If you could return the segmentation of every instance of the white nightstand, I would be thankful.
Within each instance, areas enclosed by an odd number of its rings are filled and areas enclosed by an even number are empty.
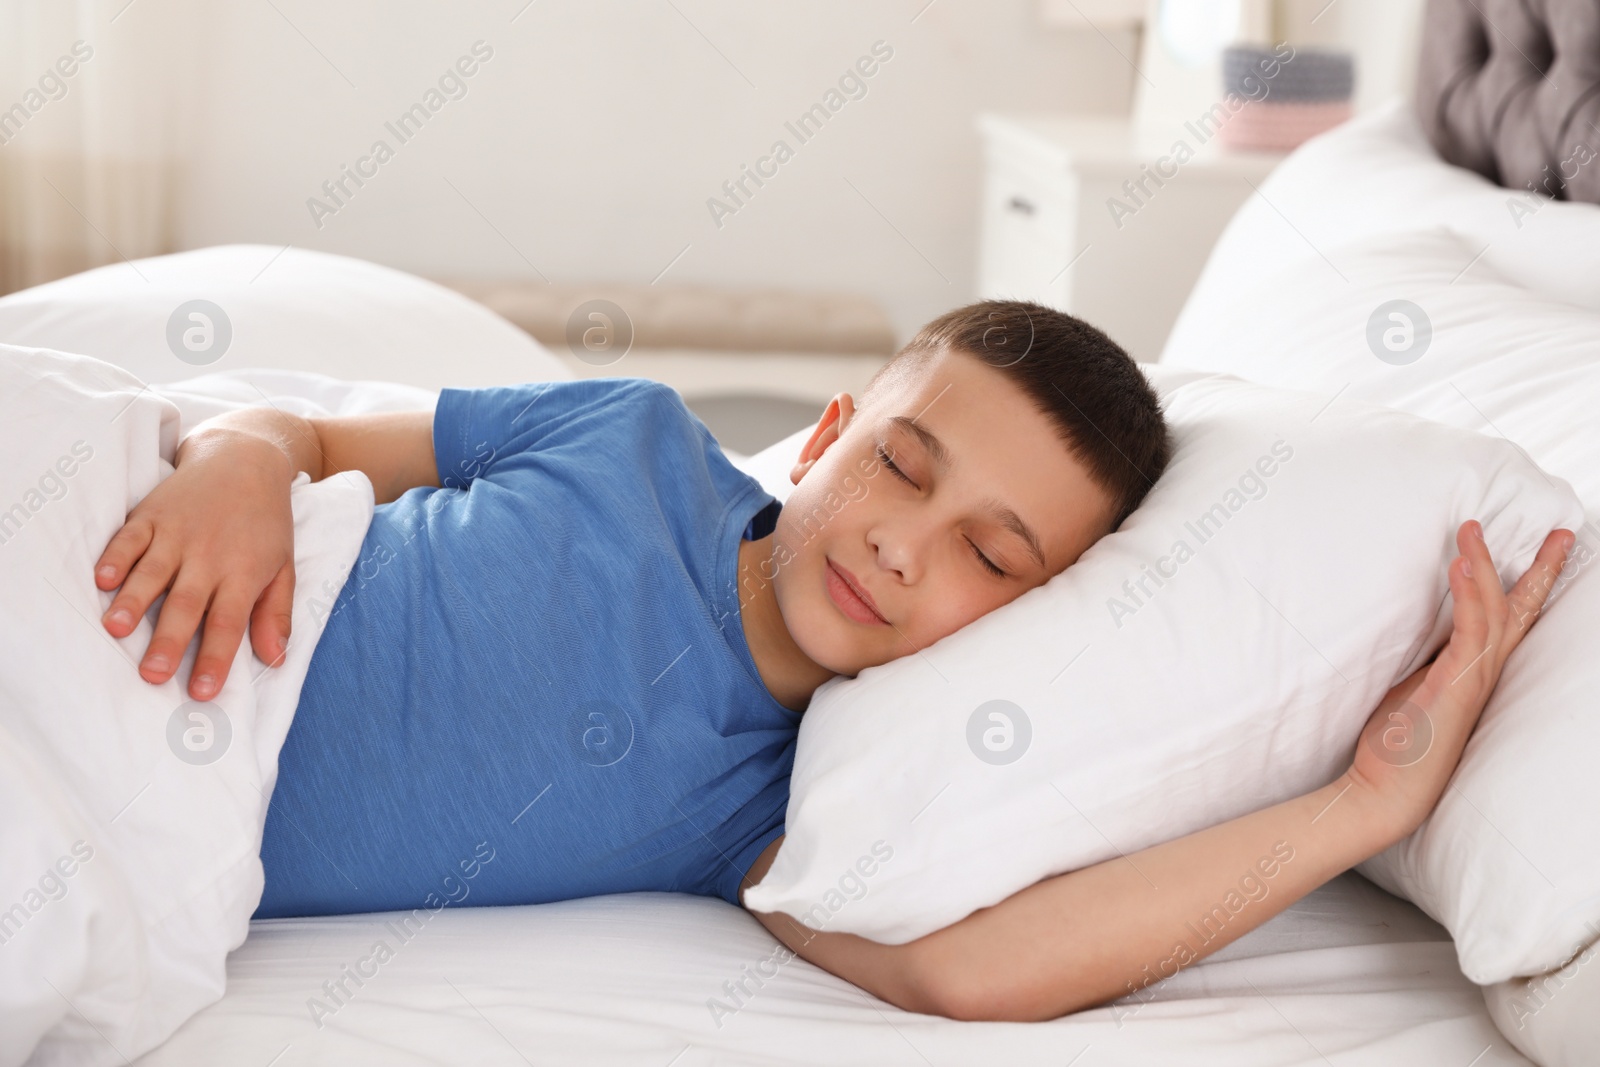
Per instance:
[[[1232,215],[1283,156],[1229,151],[1201,129],[1185,125],[1140,132],[1126,119],[984,114],[977,118],[985,156],[979,271],[980,296],[1028,299],[1067,311],[1106,331],[1139,361],[1156,361],[1168,334],[1215,241]],[[1193,155],[1178,163],[1180,141]]]

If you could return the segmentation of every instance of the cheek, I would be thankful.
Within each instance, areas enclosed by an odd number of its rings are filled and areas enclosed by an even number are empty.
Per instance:
[[[815,559],[820,563],[830,531],[826,525],[819,525],[813,521],[805,521],[805,516],[811,513],[804,500],[792,497],[780,514],[773,536],[773,559],[779,574],[809,565]]]
[[[825,546],[859,542],[866,525],[870,524],[869,512],[875,504],[870,494],[862,494],[858,486],[854,500],[825,477],[829,472],[820,469],[793,491],[780,514],[775,532],[775,544],[784,545],[798,561],[814,559],[818,567],[828,550]]]
[[[924,647],[959,630],[999,605],[992,597],[985,596],[980,587],[970,580],[958,576],[950,580],[929,584],[922,597],[922,605],[914,616],[918,632],[912,636],[919,646]]]
[[[947,636],[1016,598],[1023,591],[1013,582],[1001,582],[982,570],[966,554],[971,551],[963,543],[955,546],[927,573],[919,599],[919,608],[914,617],[918,634],[907,633],[921,647]]]

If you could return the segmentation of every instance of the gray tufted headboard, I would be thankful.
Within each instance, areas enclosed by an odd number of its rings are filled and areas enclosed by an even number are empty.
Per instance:
[[[1418,119],[1442,159],[1475,171],[1510,189],[1533,188],[1560,199],[1600,203],[1600,0],[1428,0],[1414,98]]]

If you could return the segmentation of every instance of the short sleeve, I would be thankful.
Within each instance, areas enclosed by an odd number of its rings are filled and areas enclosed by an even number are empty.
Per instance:
[[[464,489],[506,457],[539,448],[548,436],[580,418],[617,415],[607,409],[618,403],[637,403],[652,390],[667,388],[644,378],[616,378],[532,383],[471,389],[448,388],[441,390],[433,418],[433,441],[440,486]]]
[[[718,849],[727,862],[721,865],[711,882],[711,895],[717,895],[737,906],[741,906],[739,892],[745,876],[764,850],[775,840],[785,834],[787,806],[789,791],[789,775],[785,775],[767,784],[750,802],[744,815],[754,815],[753,824],[738,840],[718,845]],[[792,760],[793,745],[791,743],[787,759]]]
[[[781,823],[763,832],[755,841],[738,855],[731,858],[732,868],[719,882],[717,888],[719,896],[736,906],[742,906],[739,892],[745,875],[764,851],[772,842],[785,833],[785,825]]]

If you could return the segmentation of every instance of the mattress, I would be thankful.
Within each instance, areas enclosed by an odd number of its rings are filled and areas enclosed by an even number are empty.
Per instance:
[[[1460,974],[1447,933],[1413,906],[1350,872],[1335,879],[1253,932],[1138,997],[1045,1023],[969,1023],[904,1012],[801,960],[759,969],[778,944],[750,915],[718,899],[659,893],[629,894],[522,907],[445,909],[420,926],[401,928],[396,914],[258,921],[228,964],[228,993],[138,1063],[142,1067],[233,1065],[616,1064],[686,1067],[710,1064],[1077,1064],[1178,1064],[1241,1067],[1529,1064],[1494,1029],[1479,990]]]

